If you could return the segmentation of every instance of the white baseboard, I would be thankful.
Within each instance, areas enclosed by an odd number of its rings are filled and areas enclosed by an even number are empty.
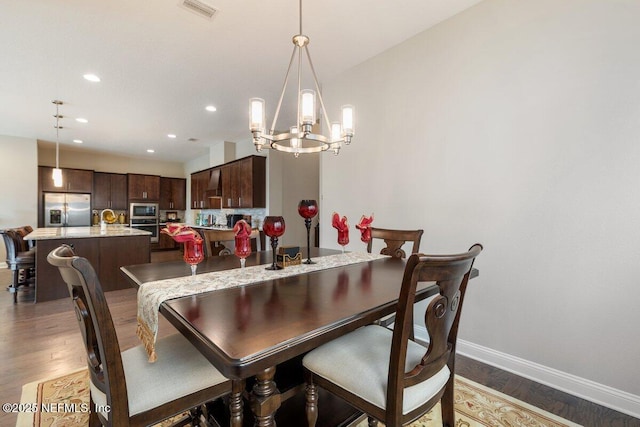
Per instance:
[[[619,390],[599,383],[557,370],[523,359],[463,340],[458,340],[457,347],[457,353],[471,358],[562,391],[631,416],[640,419],[640,396]]]
[[[8,268],[8,264],[7,266],[6,262],[0,262],[0,269],[4,269]]]

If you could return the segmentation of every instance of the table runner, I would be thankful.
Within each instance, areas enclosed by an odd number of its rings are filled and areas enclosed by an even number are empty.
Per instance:
[[[316,264],[304,264],[289,266],[281,270],[266,270],[264,265],[247,267],[243,270],[239,268],[162,280],[144,283],[139,288],[137,296],[138,303],[137,322],[137,335],[141,340],[149,356],[150,363],[156,361],[155,345],[158,329],[159,307],[166,300],[217,290],[224,289],[301,274],[358,263],[388,257],[384,255],[356,252],[346,253],[313,258]]]

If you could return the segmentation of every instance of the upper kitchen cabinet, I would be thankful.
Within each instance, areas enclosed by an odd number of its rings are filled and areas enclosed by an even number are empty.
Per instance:
[[[127,182],[127,175],[113,173],[95,172],[93,184],[93,209],[105,209],[128,210],[127,197],[128,193]]]
[[[262,156],[251,156],[223,165],[221,168],[222,208],[261,208],[266,207],[266,158]]]
[[[158,202],[160,198],[160,176],[154,175],[128,174],[128,197],[129,201]]]
[[[62,175],[63,187],[55,187],[52,180],[53,167],[39,166],[39,179],[40,191],[49,192],[63,192],[86,193],[92,193],[93,189],[94,172],[92,170],[72,169],[62,169]]]
[[[161,177],[160,182],[160,197],[159,206],[160,210],[186,210],[186,179],[182,178],[173,178]]]
[[[206,193],[208,188],[211,175],[211,169],[201,171],[191,174],[191,209],[205,209],[209,208],[208,200]]]

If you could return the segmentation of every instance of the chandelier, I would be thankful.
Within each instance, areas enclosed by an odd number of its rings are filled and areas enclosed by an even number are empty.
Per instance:
[[[56,113],[54,117],[56,118],[56,122],[55,126],[56,130],[56,166],[53,170],[52,176],[54,183],[54,187],[62,187],[63,185],[62,171],[59,167],[59,129],[63,128],[59,124],[59,119],[64,116],[59,115],[59,106],[63,104],[63,102],[58,100],[53,100],[52,103],[56,105]]]
[[[309,38],[302,33],[302,0],[299,0],[299,33],[292,38],[294,47],[284,81],[272,124],[268,132],[265,132],[265,100],[260,98],[250,98],[250,130],[253,135],[253,142],[258,152],[266,145],[275,150],[292,153],[297,157],[302,153],[314,153],[331,150],[337,155],[343,143],[349,145],[354,134],[354,107],[350,105],[341,106],[342,122],[331,122],[325,108],[315,71],[308,48]],[[292,67],[297,53],[297,123],[289,128],[288,132],[282,132],[276,133],[275,129]],[[303,49],[315,84],[315,91],[311,89],[301,90],[301,82]],[[329,137],[313,131],[321,131],[321,126],[315,130],[317,105],[318,101],[326,122],[329,127]]]

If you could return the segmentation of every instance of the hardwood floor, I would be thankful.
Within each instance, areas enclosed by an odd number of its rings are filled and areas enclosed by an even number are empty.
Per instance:
[[[19,402],[23,384],[60,374],[86,366],[84,351],[76,319],[68,299],[64,299],[36,304],[32,304],[32,297],[27,291],[19,294],[18,304],[14,305],[11,294],[4,292],[0,297],[0,365],[2,369],[0,375],[0,402],[5,403]],[[460,355],[457,360],[457,373],[465,377],[585,426],[617,426],[640,427],[639,420],[509,373]],[[136,323],[136,297],[134,288],[106,293],[122,350],[138,345],[139,341],[135,335]],[[152,262],[159,262],[171,259],[180,259],[180,253],[176,251],[152,253]],[[1,412],[0,417],[0,426],[15,426],[16,415]],[[175,329],[161,317],[160,336],[175,333]],[[0,270],[0,282],[3,288],[10,282],[9,270]]]

